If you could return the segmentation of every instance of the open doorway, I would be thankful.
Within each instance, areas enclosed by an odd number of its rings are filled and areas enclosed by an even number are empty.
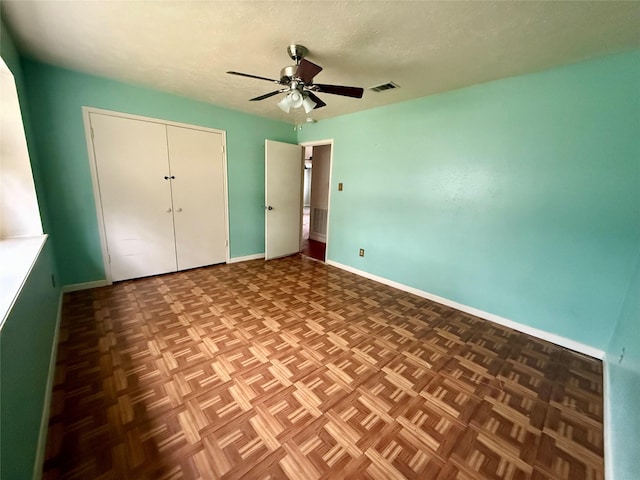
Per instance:
[[[302,254],[324,262],[326,257],[328,226],[329,199],[332,144],[304,145],[304,163],[302,221]]]

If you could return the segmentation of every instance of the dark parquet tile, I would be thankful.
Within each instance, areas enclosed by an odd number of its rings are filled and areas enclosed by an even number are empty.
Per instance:
[[[603,480],[602,367],[600,362],[501,326],[302,257],[291,257],[270,262],[258,261],[216,266],[120,283],[107,287],[65,295],[44,473],[44,479],[296,479],[573,480]]]

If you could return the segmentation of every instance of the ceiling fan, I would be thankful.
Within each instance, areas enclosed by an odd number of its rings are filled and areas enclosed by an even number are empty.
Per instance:
[[[288,93],[285,97],[278,102],[278,106],[287,113],[293,108],[303,107],[306,113],[326,105],[314,92],[332,94],[356,98],[362,98],[364,92],[363,88],[338,85],[333,85],[313,83],[313,78],[322,71],[321,67],[303,58],[308,54],[308,49],[302,45],[292,44],[287,47],[287,52],[291,59],[295,61],[295,65],[287,66],[281,70],[279,80],[233,71],[228,71],[229,74],[252,78],[269,81],[284,86],[279,89],[251,99],[249,101],[259,101],[281,93]]]

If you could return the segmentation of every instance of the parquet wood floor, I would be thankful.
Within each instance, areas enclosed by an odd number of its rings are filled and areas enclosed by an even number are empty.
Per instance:
[[[498,325],[297,255],[268,262],[256,261],[205,268],[137,280],[65,295],[43,478],[106,479],[424,479],[428,480],[533,479],[603,480],[602,379],[601,362]]]

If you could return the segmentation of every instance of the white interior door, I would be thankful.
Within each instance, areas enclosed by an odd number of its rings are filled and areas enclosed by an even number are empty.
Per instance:
[[[110,260],[111,279],[115,281],[176,271],[175,245],[173,235],[173,222],[165,125],[113,116],[91,113],[90,120],[93,133],[93,143],[108,253]]]
[[[300,249],[301,221],[302,173],[303,159],[302,146],[267,140],[265,140],[265,259],[270,259],[298,253]]]
[[[226,206],[225,195],[223,141],[222,134],[218,133],[173,126],[167,126],[168,140],[174,215],[176,251],[178,270],[226,262]]]

